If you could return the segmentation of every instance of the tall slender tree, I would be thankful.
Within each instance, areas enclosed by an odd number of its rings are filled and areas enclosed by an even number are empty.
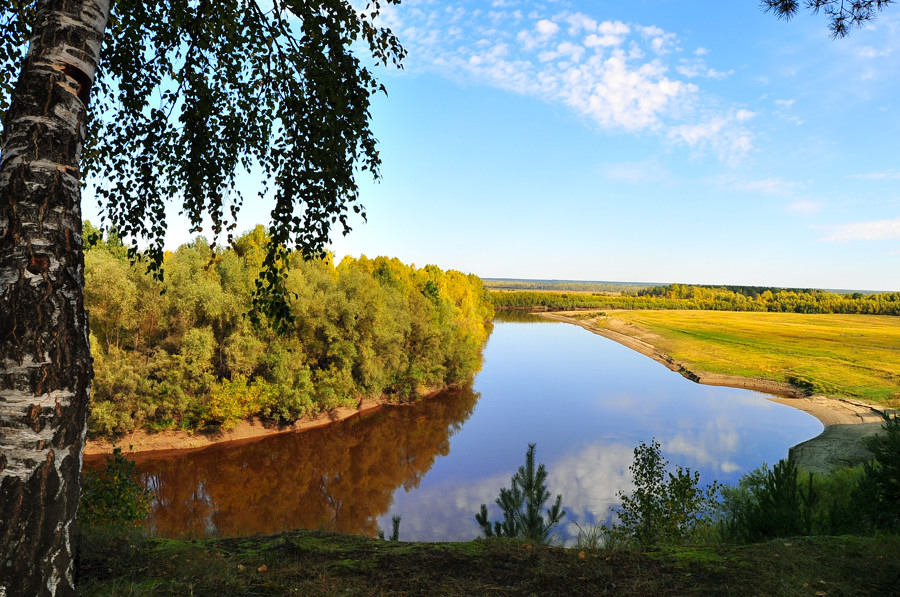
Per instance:
[[[258,282],[258,305],[275,318],[287,314],[280,257],[291,243],[311,254],[321,250],[336,224],[347,234],[349,210],[365,215],[357,200],[356,171],[360,166],[377,177],[379,158],[369,124],[371,95],[382,88],[351,48],[366,45],[374,63],[399,63],[405,53],[391,32],[374,24],[383,3],[376,1],[359,11],[347,0],[218,0],[116,0],[111,9],[109,0],[13,0],[0,9],[0,108],[3,112],[0,163],[0,595],[73,595],[74,526],[91,375],[88,327],[82,300],[83,266],[80,191],[87,178],[106,202],[106,221],[136,243],[141,236],[152,241],[148,253],[155,265],[161,263],[166,201],[177,201],[196,230],[208,216],[216,234],[232,230],[242,199],[234,181],[241,171],[256,169],[264,174],[260,194],[270,193],[274,201],[265,277]]]

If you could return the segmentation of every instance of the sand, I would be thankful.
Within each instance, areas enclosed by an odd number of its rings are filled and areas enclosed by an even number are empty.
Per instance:
[[[141,430],[119,437],[114,440],[89,440],[84,449],[84,455],[88,457],[110,454],[115,447],[121,447],[125,451],[130,453],[182,451],[190,451],[204,448],[213,444],[255,439],[275,434],[297,432],[319,427],[354,416],[358,414],[382,407],[383,403],[377,400],[367,399],[361,401],[356,408],[340,407],[319,414],[314,417],[302,419],[290,425],[280,425],[264,422],[257,419],[241,421],[232,430],[205,430],[192,433],[177,431],[150,432]]]

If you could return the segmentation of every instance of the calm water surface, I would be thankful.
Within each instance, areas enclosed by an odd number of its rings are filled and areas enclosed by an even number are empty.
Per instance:
[[[562,493],[567,525],[605,520],[619,490],[631,489],[628,467],[636,444],[656,437],[669,461],[701,472],[702,481],[733,482],[750,469],[786,457],[788,448],[821,432],[822,424],[807,414],[766,400],[764,395],[751,391],[696,385],[655,362],[616,343],[572,325],[541,320],[537,322],[497,322],[484,354],[484,365],[472,391],[449,392],[414,406],[386,408],[320,429],[237,444],[220,445],[174,458],[141,458],[138,463],[144,482],[158,493],[150,523],[153,532],[167,536],[271,533],[294,528],[320,528],[373,535],[380,528],[390,532],[392,514],[402,515],[401,540],[467,540],[479,535],[474,515],[482,502],[490,505],[524,459],[528,442],[537,443],[537,458],[547,466],[551,494]]]

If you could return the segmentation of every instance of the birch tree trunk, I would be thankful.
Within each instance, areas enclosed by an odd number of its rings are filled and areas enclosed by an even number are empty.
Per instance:
[[[109,0],[41,0],[38,4],[33,33],[5,123],[6,140],[0,155],[0,597],[74,594],[73,563],[75,520],[92,369],[88,337],[88,326],[82,298],[83,268],[79,174],[79,161],[85,134],[86,111],[109,11]]]

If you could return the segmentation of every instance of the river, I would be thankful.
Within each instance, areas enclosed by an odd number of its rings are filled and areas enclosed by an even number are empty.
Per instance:
[[[628,467],[636,444],[656,438],[669,462],[700,471],[702,484],[714,480],[731,483],[764,462],[773,463],[787,456],[789,447],[819,434],[824,426],[810,415],[767,400],[765,395],[745,390],[697,385],[636,352],[572,325],[533,318],[519,321],[498,321],[484,352],[484,365],[472,389],[445,393],[411,406],[387,407],[321,428],[222,445],[177,456],[142,455],[137,461],[143,482],[157,493],[148,527],[157,535],[177,537],[212,535],[233,536],[305,528],[374,535],[379,528],[390,533],[392,515],[401,515],[400,539],[430,541],[467,540],[479,535],[474,515],[482,502],[491,506],[491,519],[499,517],[493,501],[523,460],[529,443],[537,443],[537,460],[547,466],[551,494],[561,493],[566,511],[564,534],[575,535],[575,525],[603,521],[617,502],[616,491],[631,489]]]

